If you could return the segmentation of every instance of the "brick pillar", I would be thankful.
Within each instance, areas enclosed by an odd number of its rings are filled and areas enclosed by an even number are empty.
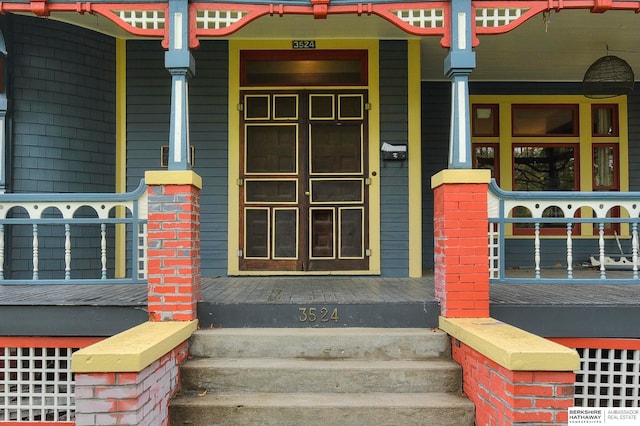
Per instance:
[[[197,319],[197,302],[200,295],[201,272],[200,229],[200,191],[202,184],[201,177],[191,171],[155,171],[145,173],[145,181],[148,186],[148,308],[151,321],[184,321]]]
[[[487,170],[476,170],[448,169],[440,172],[432,177],[432,188],[434,192],[434,265],[435,295],[441,306],[441,316],[453,318],[457,317],[478,318],[489,317],[489,279],[487,191],[491,173]]]

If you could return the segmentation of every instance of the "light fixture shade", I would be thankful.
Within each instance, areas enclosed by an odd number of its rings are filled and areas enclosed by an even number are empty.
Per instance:
[[[591,98],[606,98],[613,97],[630,93],[633,89],[634,85],[634,75],[633,70],[627,62],[616,56],[610,55],[606,55],[595,61],[587,70],[584,76],[583,81],[582,88],[584,96]]]

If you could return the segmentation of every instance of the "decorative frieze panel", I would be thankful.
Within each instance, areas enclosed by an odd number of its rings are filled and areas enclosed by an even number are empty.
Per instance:
[[[196,10],[196,28],[207,30],[212,29],[216,30],[230,27],[242,19],[249,13],[248,11],[230,10]]]
[[[118,16],[120,20],[135,28],[142,29],[152,29],[156,30],[165,28],[165,10],[113,10],[113,13]]]
[[[445,25],[445,14],[444,9],[439,8],[437,9],[413,9],[393,10],[392,13],[396,15],[401,20],[407,23],[408,25],[419,28],[443,28]]]
[[[524,13],[530,9],[516,8],[476,8],[475,18],[477,27],[499,27],[511,24],[512,22],[516,21],[522,17]]]

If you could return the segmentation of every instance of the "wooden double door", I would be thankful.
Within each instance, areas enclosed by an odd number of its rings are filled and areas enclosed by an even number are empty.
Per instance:
[[[367,133],[367,91],[283,91],[273,92],[249,91],[241,93],[241,101],[240,194],[240,269],[247,271],[324,271],[369,270],[369,256]]]

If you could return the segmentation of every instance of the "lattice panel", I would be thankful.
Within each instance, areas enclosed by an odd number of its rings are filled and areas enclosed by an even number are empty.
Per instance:
[[[495,279],[500,278],[500,271],[499,267],[500,263],[500,245],[499,224],[495,223],[489,223],[488,241],[489,255],[489,269],[490,279]]]
[[[444,9],[408,9],[406,10],[398,10],[392,11],[398,18],[412,26],[419,28],[440,28],[444,27]]]
[[[0,421],[47,421],[52,422],[61,421],[70,422],[75,418],[74,380],[71,370],[71,355],[77,349],[65,348],[28,348],[2,347],[0,351]]]
[[[248,12],[242,11],[214,10],[198,10],[196,16],[196,25],[198,29],[220,29],[229,27],[240,20],[249,13]]]
[[[519,19],[523,14],[529,10],[525,8],[478,8],[476,11],[476,25],[479,27],[498,27],[507,25]]]
[[[577,372],[574,399],[575,406],[580,407],[640,407],[640,350],[620,349],[605,349],[577,348],[581,361],[581,369]]]
[[[165,23],[165,14],[164,10],[140,10],[136,11],[130,10],[114,10],[113,12],[122,20],[133,27],[141,29],[164,29]]]

